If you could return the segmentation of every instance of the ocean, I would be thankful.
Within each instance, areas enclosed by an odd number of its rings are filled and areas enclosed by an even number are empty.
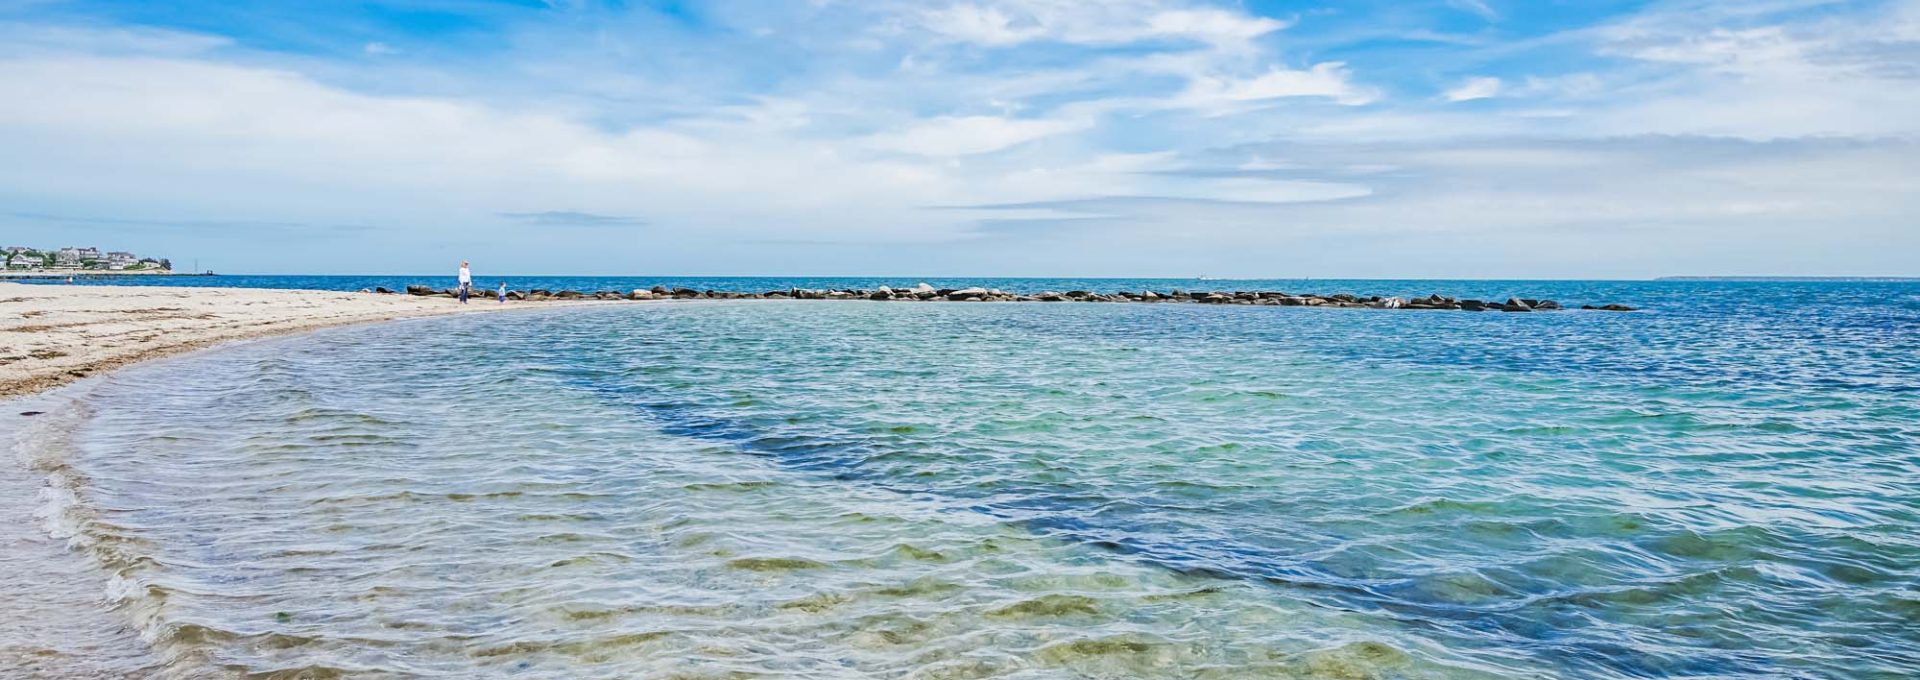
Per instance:
[[[43,513],[86,559],[148,650],[152,673],[165,677],[1402,678],[1912,678],[1920,663],[1920,284],[1896,283],[925,279],[934,286],[1036,290],[1247,289],[1624,303],[1643,311],[1516,314],[1142,304],[914,304],[855,301],[695,301],[546,309],[339,328],[135,366],[86,386],[35,457],[61,461]],[[511,287],[625,290],[658,284],[730,290],[912,286],[908,279],[506,279]],[[152,280],[156,284],[338,289],[450,283],[451,277],[219,277]]]

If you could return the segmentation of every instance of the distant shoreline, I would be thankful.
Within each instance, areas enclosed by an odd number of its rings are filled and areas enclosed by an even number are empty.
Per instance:
[[[27,270],[25,271],[0,271],[0,280],[51,279],[139,276],[156,276],[165,277],[188,276],[216,276],[211,272],[198,273],[184,272],[137,270],[75,270],[61,271],[39,270]]]

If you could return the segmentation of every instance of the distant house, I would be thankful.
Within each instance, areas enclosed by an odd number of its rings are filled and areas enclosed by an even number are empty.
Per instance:
[[[133,253],[121,251],[113,251],[107,253],[104,262],[108,269],[117,270],[125,269],[137,263],[139,260]]]
[[[7,269],[39,269],[43,264],[43,258],[39,253],[25,250],[18,250],[11,253],[6,263]]]
[[[60,269],[77,269],[81,267],[83,262],[82,249],[69,247],[55,252],[53,268]]]

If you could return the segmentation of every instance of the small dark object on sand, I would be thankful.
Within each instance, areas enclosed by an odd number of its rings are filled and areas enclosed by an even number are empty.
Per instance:
[[[44,411],[23,411],[18,415],[25,416],[35,416],[44,414]]]

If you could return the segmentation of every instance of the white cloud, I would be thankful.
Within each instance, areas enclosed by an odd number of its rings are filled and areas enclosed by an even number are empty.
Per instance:
[[[930,156],[960,156],[993,152],[1047,137],[1083,129],[1089,126],[1088,121],[1002,118],[994,116],[964,116],[960,117],[943,117],[918,123],[906,128],[870,136],[866,144],[878,149]]]
[[[1449,102],[1459,102],[1490,98],[1500,95],[1503,83],[1498,77],[1474,77],[1447,91],[1444,96]]]
[[[1220,46],[1235,45],[1287,27],[1289,22],[1218,8],[1190,8],[1156,0],[1115,0],[1093,3],[1064,0],[1002,0],[991,3],[961,3],[922,12],[921,23],[927,30],[957,41],[1000,47],[1041,40],[1083,44],[1122,44],[1157,39],[1187,39]]]
[[[1247,104],[1287,98],[1313,97],[1330,99],[1342,105],[1357,106],[1377,101],[1378,91],[1356,85],[1351,80],[1351,74],[1342,62],[1324,62],[1303,70],[1273,67],[1263,74],[1248,78],[1232,78],[1201,75],[1193,78],[1187,89],[1174,100],[1177,106],[1211,111],[1217,114],[1233,111]]]
[[[375,56],[382,56],[395,54],[399,53],[397,49],[385,43],[376,41],[367,43],[363,46],[363,52],[368,55]]]

